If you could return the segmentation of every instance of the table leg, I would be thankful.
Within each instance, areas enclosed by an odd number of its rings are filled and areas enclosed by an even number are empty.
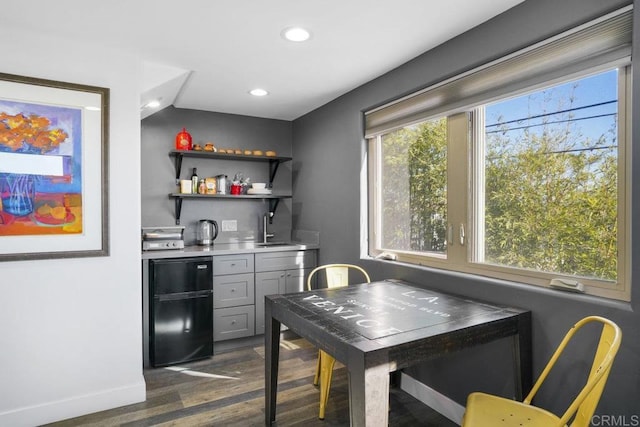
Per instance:
[[[520,316],[518,320],[518,332],[513,338],[515,370],[514,374],[515,384],[516,399],[522,401],[530,391],[533,383],[532,364],[532,342],[531,319],[530,312]]]
[[[271,301],[265,298],[265,425],[268,426],[275,424],[276,410],[277,382],[279,361],[280,333],[280,322],[272,317],[271,312]]]
[[[355,363],[351,363],[348,367],[350,423],[352,427],[365,427],[388,426],[389,387],[389,369],[386,363],[371,367],[365,368],[362,360]]]

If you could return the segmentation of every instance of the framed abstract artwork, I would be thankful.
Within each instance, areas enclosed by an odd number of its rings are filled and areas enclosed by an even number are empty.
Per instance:
[[[0,73],[0,261],[12,261],[57,258],[109,256],[108,188],[108,170],[109,88],[104,88],[12,75]]]

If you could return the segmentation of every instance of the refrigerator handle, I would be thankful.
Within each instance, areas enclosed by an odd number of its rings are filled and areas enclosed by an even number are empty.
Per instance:
[[[205,291],[198,291],[181,293],[167,294],[155,295],[154,299],[158,301],[165,301],[178,300],[198,298],[206,298],[213,294],[213,290],[207,290]]]

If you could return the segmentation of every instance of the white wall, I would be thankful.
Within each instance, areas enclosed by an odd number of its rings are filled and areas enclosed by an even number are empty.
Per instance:
[[[110,88],[110,167],[109,173],[110,237],[111,255],[106,257],[0,263],[0,426],[32,426],[145,400],[145,386],[142,369],[140,219],[140,127],[138,82],[141,68],[138,58],[114,51],[73,41],[32,37],[2,25],[0,32],[2,50],[0,72],[64,81]]]

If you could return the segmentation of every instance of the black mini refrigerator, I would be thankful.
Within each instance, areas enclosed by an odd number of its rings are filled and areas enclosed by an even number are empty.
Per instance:
[[[170,365],[209,357],[213,356],[213,274],[212,258],[205,257],[149,260],[150,306],[150,338],[150,362],[153,367]]]

